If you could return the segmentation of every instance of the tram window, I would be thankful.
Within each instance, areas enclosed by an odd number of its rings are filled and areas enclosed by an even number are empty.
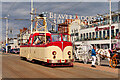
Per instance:
[[[61,35],[51,35],[52,39],[52,42],[59,41],[61,41]]]
[[[69,35],[63,35],[63,41],[69,41]]]
[[[32,42],[32,37],[30,40],[30,45]]]
[[[47,43],[51,42],[50,36],[47,36],[46,38],[47,42],[46,40]]]
[[[35,36],[33,41],[33,45],[40,45],[45,43],[45,36]]]

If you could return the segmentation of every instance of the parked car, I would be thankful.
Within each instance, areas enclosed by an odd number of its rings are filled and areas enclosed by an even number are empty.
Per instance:
[[[9,53],[12,53],[13,49],[11,49],[10,48]]]
[[[20,53],[20,49],[18,48],[16,49],[12,49],[10,52],[14,54],[19,54]]]
[[[6,52],[6,48],[3,47],[2,50],[3,53]]]

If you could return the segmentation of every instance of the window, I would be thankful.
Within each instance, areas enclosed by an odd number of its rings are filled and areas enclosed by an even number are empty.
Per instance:
[[[116,37],[119,32],[119,29],[116,29]]]
[[[32,37],[30,40],[30,45],[32,42]]]
[[[101,38],[102,34],[100,30],[99,33],[99,38]]]
[[[96,38],[98,38],[98,32],[96,32]]]
[[[91,33],[89,33],[89,37],[91,40]]]
[[[73,29],[72,32],[73,34]]]
[[[93,31],[92,33],[92,38],[94,38],[94,34],[95,35]]]
[[[82,33],[81,35],[81,40],[82,38]]]
[[[103,38],[105,38],[105,31],[103,31]]]
[[[58,34],[55,35],[51,35],[52,38],[52,42],[59,41],[61,41],[61,35],[56,35]]]
[[[85,38],[85,32],[84,34],[84,40]]]
[[[114,37],[114,30],[111,30],[111,37]]]
[[[107,36],[109,36],[109,30],[107,30]]]
[[[78,33],[75,33],[75,36],[78,36]]]
[[[63,41],[69,41],[70,36],[68,35],[63,35]]]
[[[88,40],[88,33],[86,33],[87,37]]]
[[[41,35],[38,35],[34,37],[33,41],[33,45],[40,45],[45,44],[45,37],[44,35],[39,36]],[[46,41],[47,43],[50,42],[50,36],[47,36],[46,39],[47,37]]]

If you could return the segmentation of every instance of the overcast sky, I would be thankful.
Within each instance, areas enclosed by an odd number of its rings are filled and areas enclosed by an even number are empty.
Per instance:
[[[51,1],[55,1],[53,2],[34,2],[34,8],[37,8],[37,13],[46,12],[46,11],[48,12],[52,11],[50,12],[65,14],[70,14],[74,15],[77,14],[81,16],[96,16],[96,14],[103,14],[109,12],[109,3],[107,2],[81,2],[79,1],[84,1],[82,0],[77,0],[78,2],[55,2],[56,1],[54,0]],[[30,2],[7,2],[7,0],[4,0],[4,3],[2,0],[2,17],[4,17],[8,15],[10,16],[7,18],[14,19],[30,19]],[[24,27],[29,27],[30,25],[30,21],[24,20],[26,21],[21,21],[9,20],[9,29],[13,29],[14,36],[13,34],[9,34],[9,37],[14,37],[19,33],[19,29],[22,29]],[[2,31],[3,39],[5,39],[5,20],[2,20]],[[112,11],[118,10],[118,2],[112,2]],[[67,1],[71,1],[69,0],[64,0]],[[96,0],[91,0],[94,1]],[[29,1],[31,0],[27,0]],[[115,0],[117,1],[119,0]],[[0,14],[1,16],[1,12]]]

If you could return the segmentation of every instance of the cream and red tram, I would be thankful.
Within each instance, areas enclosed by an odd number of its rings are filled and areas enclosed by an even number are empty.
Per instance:
[[[72,48],[72,43],[70,41],[70,35],[68,34],[60,34],[47,32],[43,32],[39,31],[41,32],[35,32],[30,35],[28,44],[26,45],[21,45],[20,48],[20,54],[21,58],[23,58],[33,61],[31,60],[36,60],[41,61],[47,65],[52,66],[73,66],[73,65],[72,61],[73,63]],[[36,44],[36,40],[39,40],[41,39],[47,40],[46,41],[46,44],[43,42],[40,43],[40,40],[39,43],[40,44]],[[46,39],[45,38],[46,36]]]

